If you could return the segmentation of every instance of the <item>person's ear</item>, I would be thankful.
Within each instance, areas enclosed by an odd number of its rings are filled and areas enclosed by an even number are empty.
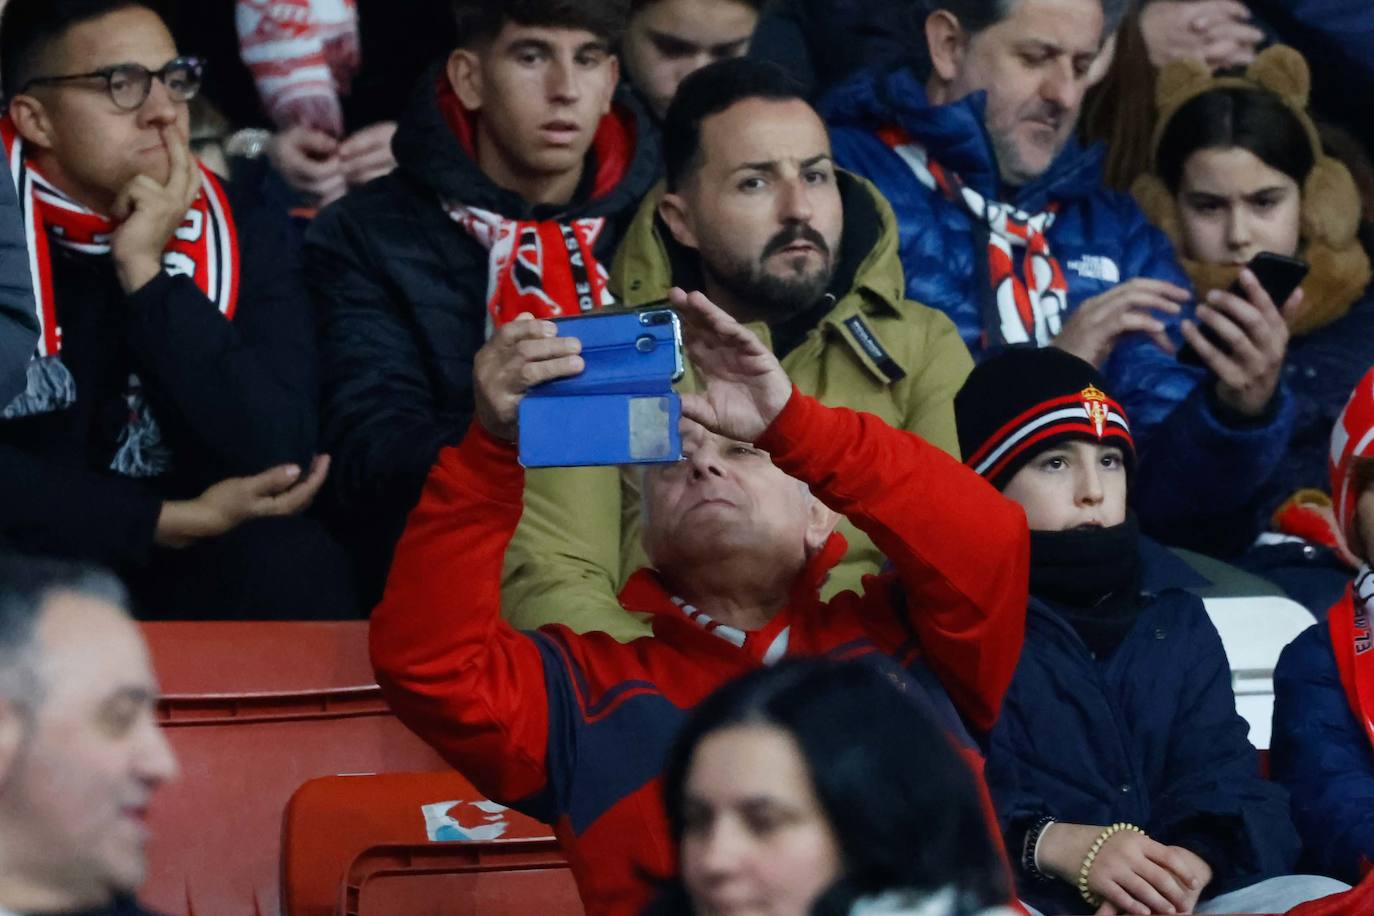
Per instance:
[[[612,106],[615,93],[620,81],[620,68],[618,56],[611,55],[608,62],[609,70],[609,78],[606,99],[601,112],[603,115],[608,114]]]
[[[18,758],[27,724],[23,714],[14,700],[0,698],[0,794],[8,782]]]
[[[658,204],[658,212],[676,241],[684,247],[694,250],[699,248],[698,240],[693,228],[690,206],[684,197],[678,193],[665,193]]]
[[[40,100],[34,96],[26,94],[19,94],[10,101],[8,111],[17,131],[24,141],[45,150],[51,150],[55,144],[55,133],[48,110]]]
[[[808,521],[804,539],[805,550],[808,559],[817,554],[826,544],[838,523],[840,516],[818,498],[811,496],[808,508]]]
[[[963,68],[968,48],[968,37],[955,14],[947,10],[937,9],[928,16],[925,22],[925,33],[932,65],[932,81],[937,81],[941,87],[946,87],[955,81]]]
[[[459,47],[451,53],[446,64],[446,75],[452,89],[464,108],[470,112],[475,112],[481,110],[483,99],[483,85],[479,54],[473,50]]]

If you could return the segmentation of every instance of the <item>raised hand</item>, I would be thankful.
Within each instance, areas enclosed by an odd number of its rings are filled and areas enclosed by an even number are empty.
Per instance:
[[[298,465],[281,465],[252,476],[228,478],[211,486],[195,499],[164,502],[157,524],[154,540],[162,546],[177,548],[188,546],[200,540],[225,534],[247,521],[257,518],[294,515],[308,508],[324,483],[331,462],[328,455],[316,455],[304,478]]]
[[[339,154],[339,142],[328,133],[303,125],[296,125],[274,136],[267,147],[267,154],[273,165],[291,187],[321,206],[341,197],[348,189],[342,161]]]
[[[550,321],[536,320],[528,313],[524,313],[498,329],[476,355],[474,365],[475,409],[477,419],[492,437],[514,442],[517,436],[518,407],[526,391],[539,383],[580,373],[584,367],[579,339],[571,337],[557,337],[557,325]]]
[[[1293,314],[1301,307],[1302,289],[1295,291],[1280,311],[1251,271],[1246,269],[1240,272],[1240,282],[1249,301],[1226,291],[1216,290],[1207,295],[1207,304],[1198,307],[1197,319],[1211,327],[1230,349],[1229,354],[1207,340],[1194,321],[1185,320],[1182,325],[1183,336],[1217,378],[1216,394],[1222,402],[1243,416],[1258,417],[1265,411],[1277,388],[1289,336],[1285,314]]]
[[[1134,278],[1084,302],[1069,318],[1052,343],[1055,347],[1071,353],[1101,368],[1122,336],[1135,332],[1147,334],[1166,352],[1173,353],[1173,347],[1167,336],[1165,325],[1153,312],[1176,314],[1191,297],[1188,291],[1169,282],[1147,278]]]
[[[168,153],[170,165],[167,182],[161,183],[145,174],[136,176],[126,184],[117,197],[111,215],[122,222],[111,238],[111,254],[121,286],[126,293],[136,291],[162,271],[162,255],[173,234],[186,219],[187,213],[201,191],[200,170],[186,139],[174,124],[161,127],[160,134]]]
[[[689,294],[674,287],[667,298],[682,318],[686,351],[704,386],[702,394],[682,394],[682,412],[685,417],[724,437],[746,442],[754,442],[785,407],[792,393],[792,385],[775,355],[755,335],[699,292]]]
[[[358,131],[344,141],[337,149],[345,180],[350,187],[361,185],[375,178],[390,173],[396,166],[391,144],[398,125],[394,122],[380,122]]]

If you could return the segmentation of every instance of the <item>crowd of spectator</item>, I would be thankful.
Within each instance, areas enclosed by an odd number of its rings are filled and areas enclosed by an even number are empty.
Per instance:
[[[137,912],[147,800],[177,769],[150,713],[157,689],[134,620],[368,619],[376,678],[396,715],[487,795],[553,826],[589,913],[1068,913],[1280,912],[1358,884],[1374,855],[1374,675],[1369,668],[1374,552],[1374,172],[1369,124],[1343,95],[1374,86],[1374,15],[1326,4],[1220,0],[417,0],[404,10],[372,0],[2,0],[0,11],[0,496],[0,913]],[[681,461],[641,466],[523,469],[517,417],[530,388],[584,371],[582,347],[554,318],[665,305],[682,321]],[[1201,570],[1222,594],[1257,576],[1312,611],[1315,624],[1285,650],[1276,675],[1273,779],[1263,777],[1233,694],[1227,653],[1194,588]],[[1248,264],[1261,252],[1304,261],[1306,278],[1282,297]]]

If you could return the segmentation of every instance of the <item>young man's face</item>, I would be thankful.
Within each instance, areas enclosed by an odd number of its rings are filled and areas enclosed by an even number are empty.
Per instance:
[[[1084,527],[1112,527],[1125,522],[1127,503],[1127,481],[1121,448],[1082,440],[1071,440],[1039,453],[1017,472],[1003,490],[1005,496],[1021,505],[1026,513],[1030,529],[1034,531],[1061,531]]]
[[[759,13],[752,5],[734,0],[653,0],[630,18],[622,44],[622,54],[629,79],[653,110],[656,117],[662,120],[680,82],[691,73],[711,63],[746,54]]]
[[[161,184],[168,180],[171,160],[160,131],[170,127],[184,139],[189,136],[189,105],[173,101],[164,83],[154,78],[147,100],[136,110],[125,111],[114,104],[103,77],[34,87],[27,93],[41,108],[42,136],[34,136],[18,118],[26,139],[30,141],[45,176],[83,204],[107,214],[121,190],[138,175],[146,175]],[[119,64],[134,63],[155,72],[178,56],[174,40],[159,17],[149,9],[132,6],[77,25],[52,44],[40,77],[88,73]]]
[[[63,592],[49,599],[37,631],[42,688],[26,738],[0,781],[0,842],[6,850],[6,878],[22,878],[27,887],[53,889],[76,895],[85,906],[96,906],[113,894],[133,893],[144,879],[148,805],[159,787],[176,773],[175,760],[153,712],[158,690],[138,626],[115,606],[89,596]]]
[[[580,169],[601,119],[608,112],[618,78],[618,65],[605,39],[583,29],[525,26],[509,23],[481,50],[459,49],[454,56],[467,55],[470,77],[453,87],[468,109],[479,113],[479,141],[498,161],[502,172],[523,179],[564,175]],[[455,79],[451,60],[450,79]]]
[[[697,169],[676,193],[667,195],[660,210],[678,242],[699,252],[704,272],[737,301],[754,307],[764,315],[786,314],[811,305],[825,293],[833,274],[842,238],[843,212],[827,132],[815,110],[801,99],[781,101],[755,98],[744,100],[701,122]],[[761,315],[735,315],[745,321]]]
[[[967,41],[958,64],[949,72],[943,100],[952,101],[984,89],[988,94],[984,121],[994,147],[1003,181],[1016,187],[1044,174],[1067,142],[1076,125],[1084,93],[1091,83],[1090,71],[1101,47],[1104,22],[1100,0],[1017,0],[1010,15]]]

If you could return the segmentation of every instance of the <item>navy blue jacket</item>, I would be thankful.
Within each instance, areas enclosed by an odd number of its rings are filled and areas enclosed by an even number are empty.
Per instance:
[[[1161,582],[1182,583],[1195,576],[1155,545],[1144,542],[1145,588],[1150,597],[1122,644],[1105,661],[1094,658],[1073,628],[1049,607],[1032,597],[1020,661],[990,740],[985,774],[1009,848],[1018,862],[1024,828],[1042,815],[1077,824],[1134,823],[1160,842],[1190,849],[1211,865],[1215,876],[1204,892],[1204,899],[1291,871],[1300,849],[1284,789],[1258,775],[1258,754],[1247,738],[1248,725],[1236,712],[1229,665],[1219,637],[1198,598],[1174,586],[1152,592]],[[1077,889],[1064,882],[1035,883],[1017,869],[1020,898],[1046,913],[1082,911]]]
[[[1354,883],[1359,882],[1361,858],[1374,859],[1374,757],[1369,738],[1352,713],[1339,676],[1327,623],[1323,621],[1308,629],[1282,651],[1275,673],[1275,708],[1270,760],[1272,773],[1291,792],[1293,817],[1304,845],[1304,867]]]
[[[980,93],[941,107],[928,104],[922,83],[909,67],[885,73],[868,71],[835,89],[821,107],[831,126],[833,148],[838,164],[871,180],[890,201],[899,219],[901,258],[907,281],[907,297],[948,313],[976,360],[984,355],[982,307],[986,252],[976,251],[972,224],[963,209],[921,185],[907,166],[873,131],[884,125],[898,125],[926,145],[932,157],[981,194],[1000,200],[998,168],[983,122],[984,95]],[[1272,472],[1292,433],[1292,404],[1282,385],[1268,415],[1257,423],[1235,422],[1223,416],[1200,369],[1183,365],[1142,334],[1123,338],[1103,368],[1113,394],[1128,411],[1141,460],[1133,491],[1141,524],[1157,537],[1204,548],[1185,535],[1203,510],[1218,517],[1233,514],[1249,503]],[[1140,276],[1160,279],[1191,287],[1166,237],[1148,222],[1133,200],[1103,185],[1101,148],[1070,143],[1041,178],[1018,190],[1010,202],[1033,213],[1056,201],[1059,213],[1047,234],[1051,249],[1066,273],[1070,310],[1121,282]],[[1180,317],[1162,316],[1177,343]]]

